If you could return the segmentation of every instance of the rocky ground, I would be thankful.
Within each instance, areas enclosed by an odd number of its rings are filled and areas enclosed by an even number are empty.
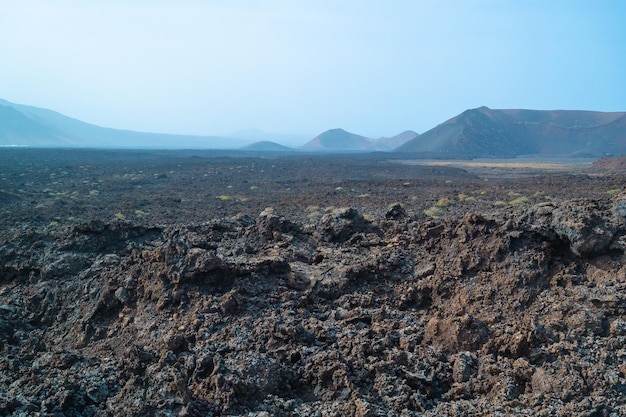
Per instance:
[[[416,166],[389,161],[386,155],[317,157],[188,152],[47,151],[8,149],[0,150],[0,416],[478,416],[482,415],[575,416],[626,416],[626,175],[608,170],[497,179],[457,168]]]

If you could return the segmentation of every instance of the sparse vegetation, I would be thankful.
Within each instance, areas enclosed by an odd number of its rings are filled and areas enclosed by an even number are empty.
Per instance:
[[[441,208],[445,208],[450,206],[453,205],[453,201],[445,197],[444,198],[440,198],[435,204],[436,207]]]
[[[435,206],[434,206],[424,210],[425,214],[430,217],[435,218],[439,218],[444,214],[444,210],[442,208]]]
[[[466,202],[470,202],[475,201],[475,197],[465,194],[461,193],[462,194],[458,194],[457,198],[458,196],[459,201]]]
[[[510,201],[509,204],[514,205],[519,205],[530,204],[531,202],[531,201],[528,197],[522,196]]]

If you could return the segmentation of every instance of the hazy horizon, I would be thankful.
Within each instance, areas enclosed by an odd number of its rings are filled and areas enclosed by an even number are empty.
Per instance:
[[[586,2],[582,1],[399,1],[392,4],[375,1],[237,1],[225,2],[193,0],[124,2],[117,0],[104,3],[74,0],[11,2],[0,1],[0,97],[15,103],[47,108],[98,126],[139,131],[196,135],[231,135],[239,131],[261,131],[277,135],[312,136],[336,127],[368,137],[392,136],[408,129],[422,133],[470,107],[626,111],[626,58],[622,41],[626,36],[622,20],[626,13],[626,3],[619,1]]]

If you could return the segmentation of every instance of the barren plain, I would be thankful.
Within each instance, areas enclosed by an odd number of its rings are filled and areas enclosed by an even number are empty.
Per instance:
[[[338,155],[255,154],[239,152],[0,149],[0,416],[472,416],[491,415],[552,416],[626,416],[626,173],[587,165],[521,167],[408,163],[388,154]]]

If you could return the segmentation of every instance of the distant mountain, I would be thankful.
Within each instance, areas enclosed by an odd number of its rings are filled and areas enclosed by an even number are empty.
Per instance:
[[[239,130],[231,134],[228,134],[224,136],[246,140],[252,142],[270,141],[291,147],[298,147],[310,140],[311,136],[299,134],[288,134],[280,133],[282,134],[270,133],[256,129],[247,129],[243,130]]]
[[[342,129],[337,128],[335,129],[327,130],[314,138],[301,147],[302,150],[317,151],[363,151],[372,150],[373,146],[373,142],[371,139],[352,133],[348,132]]]
[[[23,145],[42,146],[55,145],[55,146],[71,144],[68,139],[54,129],[49,128],[45,125],[31,118],[11,107],[3,105],[0,101],[0,145]]]
[[[196,136],[163,134],[139,132],[106,128],[90,124],[71,118],[50,110],[35,107],[16,104],[0,99],[0,146],[16,145],[21,146],[52,147],[104,147],[127,148],[170,148],[174,149],[189,148],[224,149],[240,147],[251,142],[238,139],[213,136]]]
[[[245,146],[239,149],[250,151],[271,152],[290,152],[295,151],[294,149],[271,141],[260,141]]]
[[[302,146],[300,150],[323,152],[360,152],[389,151],[419,136],[417,133],[409,130],[392,137],[384,137],[377,139],[372,139],[337,128],[326,131],[322,133]]]
[[[594,157],[626,154],[626,112],[616,112],[522,110],[518,109],[498,110],[481,107],[468,110],[420,135],[412,131],[407,131],[392,137],[372,139],[339,129],[327,130],[304,144],[299,150],[317,152],[358,152],[389,151],[420,154],[431,158],[514,157],[521,155],[561,155]],[[272,135],[259,131],[244,131],[238,133],[246,137],[197,136],[148,133],[106,128],[83,122],[48,109],[16,104],[0,99],[0,146],[71,147],[194,149],[238,149],[248,145],[247,150],[288,151],[293,149],[282,145],[289,138],[304,143],[294,135]]]
[[[412,130],[407,130],[397,135],[390,137],[384,137],[377,140],[377,146],[383,150],[391,150],[400,146],[407,142],[416,138],[420,135]]]
[[[612,113],[585,111],[496,110],[481,107],[466,111],[396,148],[396,152],[425,152],[464,155],[478,157],[512,157],[531,154],[550,155],[571,155],[582,154],[592,156],[626,153],[626,113]]]

